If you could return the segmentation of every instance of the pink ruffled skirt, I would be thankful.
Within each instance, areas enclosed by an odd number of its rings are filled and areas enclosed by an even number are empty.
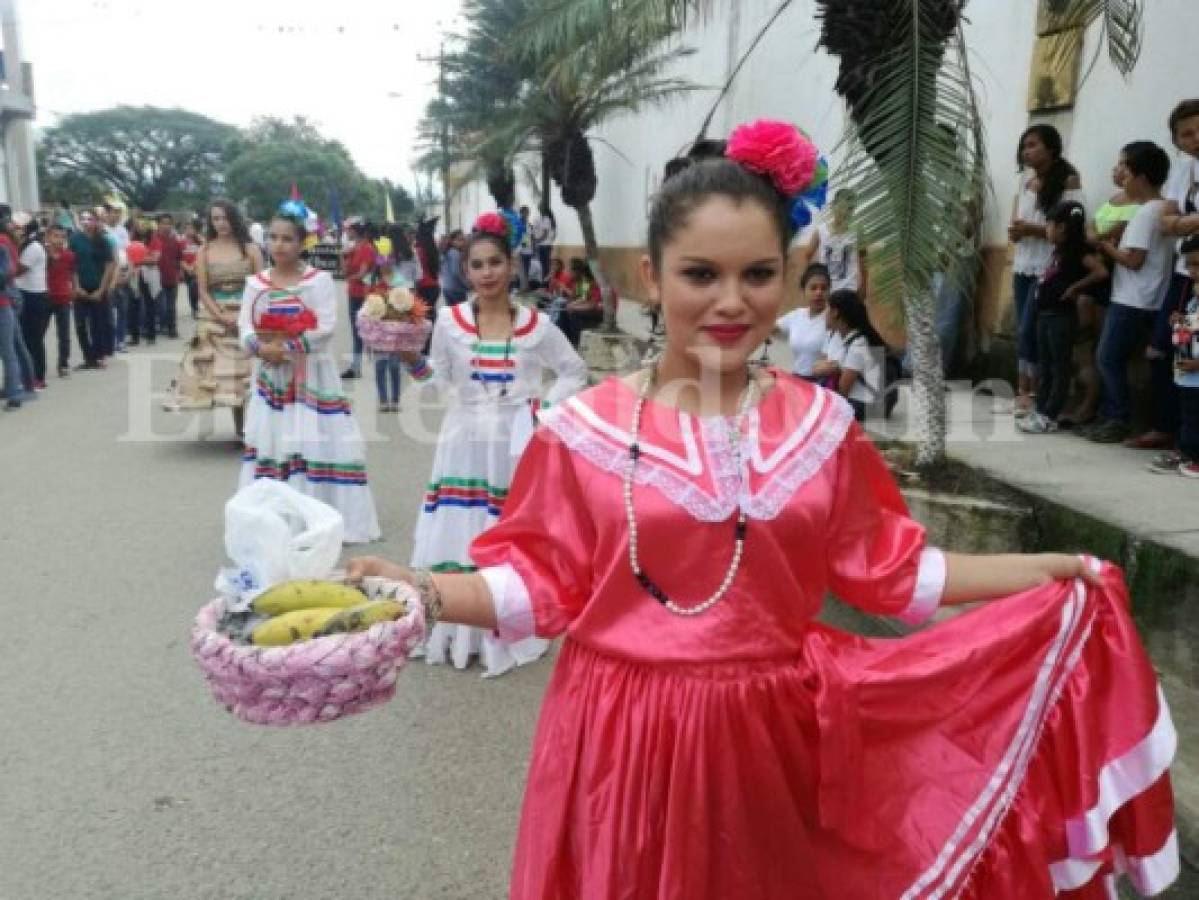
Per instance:
[[[1169,713],[1128,611],[1128,599],[1119,570],[1107,567],[1101,588],[1062,582],[991,603],[906,639],[869,641],[813,623],[799,658],[716,664],[655,664],[603,656],[568,638],[546,697],[532,759],[511,887],[513,900],[930,900],[944,897],[1007,900],[1109,897],[1121,872],[1145,895],[1160,892],[1177,877],[1178,861],[1168,769],[1177,742]]]

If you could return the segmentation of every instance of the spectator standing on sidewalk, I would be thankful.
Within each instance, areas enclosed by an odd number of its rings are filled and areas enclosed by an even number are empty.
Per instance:
[[[127,251],[130,241],[129,232],[122,222],[123,210],[118,206],[106,203],[103,208],[103,229],[113,249],[115,268],[115,276],[109,294],[114,316],[114,351],[125,352],[125,345],[130,332],[129,318],[136,299],[130,286],[133,271],[128,261]]]
[[[45,390],[46,360],[44,340],[50,317],[50,306],[47,291],[47,259],[37,218],[30,218],[20,230],[21,238],[19,253],[19,273],[14,282],[22,295],[21,326],[24,342],[30,353],[33,369],[34,386],[36,390]]]
[[[1053,248],[1046,238],[1045,224],[1047,214],[1059,201],[1066,200],[1082,203],[1081,183],[1076,169],[1062,156],[1063,148],[1060,133],[1051,125],[1037,124],[1025,129],[1018,144],[1017,164],[1020,171],[1029,171],[1014,200],[1013,215],[1008,231],[1009,239],[1015,246],[1013,258],[1013,290],[1017,328],[1018,376],[1017,413],[1032,411],[1037,377],[1035,287],[1049,264]]]
[[[198,317],[199,301],[199,295],[196,272],[197,257],[202,245],[200,234],[201,222],[197,219],[193,219],[186,224],[182,245],[182,272],[187,294],[188,303],[193,321]]]
[[[1087,241],[1085,211],[1081,204],[1068,201],[1056,205],[1047,216],[1046,237],[1055,250],[1034,294],[1037,309],[1037,350],[1039,365],[1039,381],[1035,412],[1019,421],[1018,428],[1026,433],[1043,434],[1057,431],[1072,379],[1074,338],[1077,327],[1077,305],[1082,297],[1088,296],[1108,279],[1108,272],[1102,260]]]
[[[71,342],[71,318],[72,300],[81,293],[76,272],[75,254],[67,247],[67,231],[57,223],[48,228],[46,245],[47,257],[47,287],[52,316],[54,320],[58,351],[57,362],[57,373],[60,378],[69,377],[69,361]]]
[[[106,290],[112,279],[115,267],[110,243],[100,230],[95,212],[85,210],[79,217],[80,230],[70,235],[69,246],[75,257],[80,291],[76,298],[75,313],[76,333],[84,359],[78,369],[93,369],[104,368],[107,357],[111,355],[112,319],[111,307],[106,296]]]
[[[155,305],[159,315],[160,328],[168,338],[178,338],[176,305],[178,289],[182,276],[182,245],[174,230],[173,217],[166,212],[157,216],[157,229],[149,245],[150,257],[157,265],[161,286]]]
[[[21,239],[20,230],[13,218],[11,207],[6,204],[0,204],[0,239],[10,259],[9,276],[5,288],[15,311],[17,325],[14,340],[24,393],[23,400],[36,400],[36,381],[32,356],[24,339],[24,334],[21,327],[24,298],[16,282],[22,271],[19,246]]]
[[[557,236],[555,217],[548,203],[544,203],[540,206],[538,219],[534,223],[533,229],[537,255],[539,260],[543,279],[548,282],[550,276],[552,252]]]
[[[1164,452],[1149,464],[1150,471],[1167,474],[1176,472],[1189,478],[1199,478],[1199,293],[1199,236],[1191,236],[1182,243],[1182,254],[1191,282],[1190,293],[1182,310],[1174,314],[1171,321],[1174,368],[1180,411],[1180,426],[1177,450]]]
[[[340,374],[343,379],[351,379],[360,377],[363,352],[363,344],[357,326],[357,316],[365,301],[367,290],[366,280],[373,273],[377,253],[372,241],[371,230],[367,222],[354,222],[349,227],[349,233],[354,241],[347,258],[345,273],[347,281],[349,319],[352,335],[352,359],[351,366]]]
[[[9,283],[13,277],[16,261],[0,240],[0,363],[3,367],[3,393],[5,401],[4,410],[9,411],[20,409],[25,391],[22,384],[21,368],[16,347],[16,342],[19,329],[17,309],[8,291]]]
[[[1129,175],[1124,186],[1129,199],[1142,205],[1124,231],[1118,245],[1110,239],[1099,240],[1098,249],[1113,264],[1112,299],[1098,347],[1098,366],[1104,389],[1100,423],[1084,432],[1089,439],[1098,443],[1117,443],[1129,437],[1132,417],[1131,398],[1127,369],[1129,361],[1150,336],[1158,310],[1163,302],[1173,263],[1173,245],[1161,230],[1163,216],[1170,204],[1160,196],[1170,168],[1169,156],[1159,146],[1147,141],[1136,141],[1122,149]]]
[[[1179,254],[1165,297],[1154,324],[1153,336],[1147,353],[1150,363],[1154,401],[1152,430],[1125,443],[1142,448],[1166,448],[1172,444],[1180,426],[1180,404],[1174,362],[1175,346],[1172,341],[1172,324],[1178,314],[1184,311],[1192,295],[1192,282],[1181,246],[1185,240],[1199,232],[1199,199],[1195,196],[1199,190],[1199,100],[1184,100],[1171,112],[1168,122],[1173,142],[1182,155],[1173,165],[1163,196],[1172,204],[1162,219],[1162,232],[1170,238],[1178,238]]]
[[[466,300],[470,290],[463,269],[463,249],[465,245],[465,238],[461,230],[456,229],[449,235],[441,264],[440,282],[446,305],[455,305]]]

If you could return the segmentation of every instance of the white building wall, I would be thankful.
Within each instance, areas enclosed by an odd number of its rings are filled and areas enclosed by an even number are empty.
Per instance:
[[[600,244],[612,247],[640,246],[644,241],[646,208],[665,162],[688,147],[731,68],[777,6],[777,0],[739,0],[691,29],[681,40],[697,52],[679,65],[679,73],[709,88],[633,116],[610,121],[595,136],[599,189],[593,208]],[[1063,133],[1066,155],[1080,171],[1089,204],[1101,202],[1111,193],[1110,170],[1120,147],[1133,139],[1152,139],[1176,156],[1165,122],[1171,108],[1185,96],[1199,96],[1199,82],[1184,75],[1194,70],[1194,50],[1199,32],[1199,3],[1194,0],[1154,0],[1147,10],[1144,51],[1137,69],[1127,81],[1114,70],[1103,46],[1081,89],[1074,109],[1034,119],[1054,123]],[[815,48],[820,33],[813,0],[796,0],[758,46],[713,120],[710,136],[724,136],[733,125],[760,117],[781,118],[799,123],[832,159],[835,187],[837,148],[845,129],[844,106],[834,91],[836,60]],[[1003,244],[1018,177],[1015,160],[1017,138],[1029,122],[1027,95],[1036,24],[1036,0],[973,0],[967,8],[966,36],[982,108],[993,191],[987,221],[987,244]],[[484,183],[480,181],[459,195],[457,220],[468,225],[478,213],[493,207]],[[561,244],[582,244],[575,214],[561,203],[553,190]],[[1088,34],[1081,64],[1085,74],[1102,36],[1097,23]],[[517,202],[532,204],[536,193],[521,184]]]

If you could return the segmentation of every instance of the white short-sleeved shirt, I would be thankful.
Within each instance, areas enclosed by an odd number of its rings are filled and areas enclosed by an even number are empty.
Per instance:
[[[786,333],[793,357],[792,370],[795,375],[810,376],[814,366],[825,350],[827,336],[826,311],[813,316],[808,308],[799,308],[782,317],[777,326]]]
[[[848,398],[868,405],[874,403],[881,394],[883,374],[882,355],[884,349],[872,347],[864,334],[849,335],[847,340],[833,332],[829,332],[825,347],[824,356],[839,365],[841,369],[857,372],[858,376],[850,390]]]
[[[15,277],[15,284],[20,290],[31,293],[45,293],[47,289],[47,277],[46,254],[44,248],[40,242],[33,240],[20,253],[19,261],[22,266],[26,267],[26,271],[22,275]]]
[[[1174,201],[1182,214],[1199,209],[1199,160],[1188,157],[1177,160],[1171,168],[1170,175],[1163,193],[1165,199]],[[1189,278],[1185,260],[1179,251],[1174,271]],[[1182,239],[1176,241],[1176,251],[1181,248]]]
[[[1043,238],[1025,237],[1016,242],[1012,268],[1014,274],[1040,276],[1045,273],[1053,254],[1053,245]],[[1046,215],[1038,206],[1036,192],[1030,188],[1032,176],[1023,183],[1017,196],[1016,218],[1030,224],[1042,226],[1046,224]],[[1084,195],[1081,189],[1067,189],[1060,200],[1077,202],[1085,205]]]
[[[1134,308],[1153,311],[1161,307],[1173,267],[1174,242],[1160,232],[1160,221],[1167,204],[1162,198],[1144,204],[1127,226],[1120,241],[1120,249],[1140,249],[1148,251],[1141,269],[1134,270],[1115,263],[1112,281],[1111,302]]]
[[[858,249],[856,236],[851,232],[834,234],[827,223],[822,223],[818,226],[819,246],[815,258],[829,269],[830,277],[830,290],[859,290],[860,286]]]

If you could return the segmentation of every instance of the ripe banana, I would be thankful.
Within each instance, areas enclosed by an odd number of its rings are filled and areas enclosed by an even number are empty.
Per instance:
[[[281,646],[312,638],[334,618],[345,610],[333,607],[329,608],[303,609],[290,611],[271,618],[254,628],[251,634],[251,643],[261,646]]]
[[[253,611],[263,615],[276,616],[299,610],[321,608],[349,608],[365,603],[368,599],[360,590],[343,584],[311,580],[284,582],[269,589],[257,597],[252,604]]]
[[[364,631],[379,622],[396,619],[405,614],[407,610],[403,603],[392,600],[374,600],[339,612],[327,621],[316,636],[322,636],[341,633]]]

